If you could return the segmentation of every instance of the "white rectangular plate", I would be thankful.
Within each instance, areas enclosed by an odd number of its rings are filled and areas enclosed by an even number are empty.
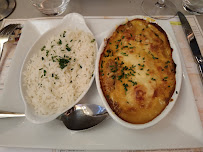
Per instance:
[[[173,109],[166,117],[153,127],[141,130],[133,130],[122,127],[113,120],[109,118],[97,126],[91,129],[77,132],[68,130],[58,119],[45,124],[39,125],[33,124],[22,118],[0,119],[0,146],[17,147],[43,148],[89,150],[129,150],[152,149],[163,149],[184,148],[203,147],[203,131],[196,106],[194,97],[188,77],[182,58],[181,57],[183,68],[183,80],[181,90],[179,93],[179,97]],[[24,112],[24,106],[20,95],[19,84],[19,75],[21,66],[26,54],[29,49],[39,36],[52,27],[59,23],[60,19],[56,19],[52,20],[30,20],[25,25],[19,42],[17,47],[5,86],[4,92],[0,97],[0,109],[11,111]],[[94,34],[99,45],[99,47],[109,29],[113,27],[126,17],[111,17],[107,18],[99,17],[86,17],[86,22],[90,29]],[[95,82],[94,82],[88,93],[81,101],[81,103],[94,103],[102,105],[102,102],[97,91]],[[168,21],[163,21],[157,21],[162,28],[170,34],[178,46],[172,29]]]

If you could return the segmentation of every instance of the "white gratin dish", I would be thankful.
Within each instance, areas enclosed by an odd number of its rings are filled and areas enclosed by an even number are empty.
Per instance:
[[[99,64],[100,58],[105,46],[106,46],[106,42],[108,39],[113,33],[118,26],[119,25],[115,25],[115,28],[114,28],[110,31],[109,32],[104,40],[101,45],[99,49],[99,51],[97,55],[96,66],[95,73],[96,71],[96,76],[95,76],[97,88],[100,96],[102,99],[103,103],[109,114],[115,121],[124,126],[128,128],[135,129],[142,129],[147,128],[154,125],[163,119],[171,110],[175,104],[179,94],[179,93],[176,92],[180,92],[181,85],[182,79],[182,70],[180,57],[178,49],[170,35],[165,31],[168,37],[170,45],[173,50],[172,55],[173,60],[176,65],[176,76],[175,74],[176,80],[176,85],[175,90],[171,98],[172,100],[160,114],[155,118],[149,122],[148,122],[144,124],[133,124],[125,121],[118,117],[113,111],[106,100],[104,96],[103,92],[101,88],[99,77]],[[144,17],[138,17],[138,18],[146,20],[146,19],[157,24],[159,24],[153,19],[152,19]],[[129,19],[122,20],[120,24],[125,24],[128,20]],[[135,19],[136,18],[130,18],[129,20]],[[163,28],[159,25],[162,29],[164,29]]]

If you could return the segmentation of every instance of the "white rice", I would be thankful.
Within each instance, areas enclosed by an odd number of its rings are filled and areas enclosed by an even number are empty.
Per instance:
[[[94,71],[96,43],[94,37],[90,33],[86,33],[82,31],[78,30],[73,31],[67,30],[61,33],[56,37],[50,38],[47,42],[30,60],[26,66],[26,69],[24,73],[24,84],[27,89],[27,100],[33,107],[37,115],[50,115],[58,113],[64,111],[67,107],[75,102],[78,98],[88,87]],[[70,62],[64,64],[62,63],[63,59]],[[61,67],[59,63],[63,64]]]

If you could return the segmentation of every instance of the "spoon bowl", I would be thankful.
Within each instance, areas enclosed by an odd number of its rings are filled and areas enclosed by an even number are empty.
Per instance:
[[[101,106],[93,104],[79,104],[77,105],[76,105],[72,108],[66,112],[61,115],[60,118],[63,122],[65,126],[69,129],[74,130],[82,130],[90,128],[98,124],[104,120],[108,115],[108,114],[105,108]]]

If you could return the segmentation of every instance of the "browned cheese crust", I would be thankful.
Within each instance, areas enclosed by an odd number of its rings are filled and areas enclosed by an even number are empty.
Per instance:
[[[125,121],[135,124],[144,124],[156,118],[165,108],[169,103],[173,93],[174,93],[176,83],[175,74],[176,66],[172,58],[172,48],[171,48],[165,31],[155,23],[151,23],[141,19],[133,19],[135,20],[129,21],[125,24],[121,25],[115,30],[110,38],[106,41],[106,45],[102,54],[101,55],[99,63],[99,77],[102,91],[108,103],[115,114]]]

